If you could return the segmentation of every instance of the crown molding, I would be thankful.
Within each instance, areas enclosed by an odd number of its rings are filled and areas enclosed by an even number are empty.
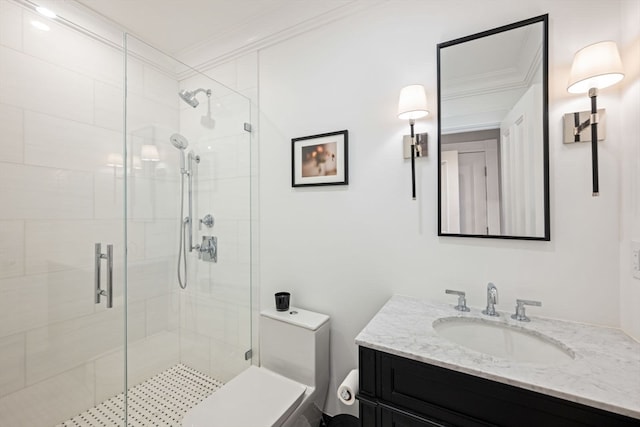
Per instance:
[[[189,64],[194,69],[179,70],[178,75],[179,80],[191,77],[199,72],[204,72],[248,54],[261,50],[332,23],[387,2],[390,0],[355,0],[350,3],[336,8],[315,17],[308,19],[276,32],[259,36],[255,40],[247,41],[242,35],[244,30],[240,29],[231,34],[206,40],[175,55],[182,63]]]

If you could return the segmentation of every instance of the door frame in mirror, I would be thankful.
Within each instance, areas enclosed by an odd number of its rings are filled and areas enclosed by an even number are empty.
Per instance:
[[[437,180],[438,208],[438,236],[507,239],[550,241],[550,201],[549,166],[549,131],[548,60],[548,13],[539,16],[460,38],[437,44],[437,92],[438,112],[437,116],[438,130],[438,176]],[[543,171],[544,235],[540,236],[499,235],[491,234],[474,234],[446,233],[442,232],[442,221],[441,214],[442,210],[441,175],[442,123],[441,124],[442,110],[441,87],[441,50],[445,48],[534,24],[542,22],[542,56],[541,60],[542,70],[542,109]]]

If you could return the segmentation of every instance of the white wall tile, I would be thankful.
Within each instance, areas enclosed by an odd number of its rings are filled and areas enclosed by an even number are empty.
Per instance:
[[[94,84],[94,98],[95,102],[94,111],[94,120],[95,125],[122,132],[124,125],[124,112],[123,87],[96,81]]]
[[[172,260],[160,259],[154,260],[145,260],[133,261],[128,263],[128,297],[129,301],[140,301],[165,295],[170,293],[177,289],[176,272],[176,264]]]
[[[183,196],[181,193],[181,186],[179,181],[167,178],[161,179],[156,178],[152,187],[155,197],[153,200],[153,204],[155,208],[154,218],[167,220],[169,219],[174,221],[180,217],[180,197],[185,196],[185,208],[187,207],[186,202],[188,197],[187,188],[187,184],[185,181],[185,192]]]
[[[238,163],[238,176],[256,175],[258,170],[258,159],[253,157],[257,150],[252,150],[252,142],[250,133],[246,133],[237,137]]]
[[[123,220],[124,216],[124,168],[111,167],[113,168],[106,168],[94,174],[93,178],[94,180],[94,218],[103,220],[112,219],[118,219]]]
[[[26,111],[25,116],[25,164],[45,166],[78,171],[85,171],[89,172],[103,169],[107,165],[110,153],[123,153],[123,142],[122,133],[87,124],[43,114]]]
[[[114,300],[114,308],[106,309],[103,303],[99,307],[100,311],[90,315],[50,324],[44,327],[34,329],[26,333],[26,383],[31,385],[50,377],[54,376],[80,365],[88,361],[110,353],[123,347],[124,343],[124,313],[122,303]],[[127,337],[131,343],[143,339],[145,335],[145,312],[144,303],[129,303],[128,310]]]
[[[124,345],[123,323],[124,319],[122,308],[114,308],[107,311],[102,311],[91,315],[53,324],[26,332],[26,383],[31,385],[81,365],[86,361]]]
[[[155,375],[173,366],[179,362],[179,334],[172,332],[162,332],[140,340],[130,341],[128,348],[128,386],[134,385],[146,380]]]
[[[235,178],[243,174],[239,169],[241,151],[239,145],[239,136],[232,136],[230,137],[222,138],[202,139],[198,141],[198,150],[200,154],[201,160],[198,166],[198,179],[205,179]],[[248,174],[248,169],[243,173]]]
[[[0,337],[0,365],[3,369],[0,369],[0,397],[11,393],[24,387],[25,383],[25,338],[23,334],[18,334],[6,337]]]
[[[46,318],[49,323],[67,320],[91,314],[95,309],[93,280],[94,280],[92,267],[67,270],[48,274],[42,282],[44,286],[41,291],[46,297]]]
[[[252,231],[251,226],[254,224],[250,221],[244,220],[238,220],[238,263],[246,266],[249,270],[252,259],[251,258],[252,235]]]
[[[210,375],[223,382],[228,382],[248,367],[251,362],[244,359],[244,354],[250,347],[234,345],[229,345],[228,343],[211,340],[211,371]]]
[[[132,222],[141,221],[165,221],[170,220],[178,224],[170,230],[179,228],[179,183],[173,180],[168,180],[163,177],[154,178],[153,176],[128,176],[128,217]],[[124,170],[120,168],[105,169],[94,175],[95,185],[95,219],[110,219],[123,218],[124,210],[124,194],[123,190]]]
[[[173,366],[179,362],[179,355],[178,348],[179,338],[177,333],[165,332],[148,337],[130,341],[128,349],[128,366],[127,375],[128,387],[132,387]],[[100,357],[96,359],[96,402],[101,402],[124,391],[124,353],[121,349]]]
[[[4,0],[0,1],[0,44],[18,50],[22,50],[22,9],[15,4]]]
[[[2,135],[0,138],[0,161],[6,162],[23,163],[23,152],[24,148],[23,133],[23,113],[21,109],[0,103],[0,128],[2,131]]]
[[[179,311],[180,321],[180,332],[182,333],[186,331],[196,333],[196,310],[197,310],[195,294],[193,290],[193,285],[186,290],[180,291],[180,307]]]
[[[46,291],[46,277],[39,275],[37,276],[22,276],[5,279],[0,279],[0,313],[0,337],[9,335],[43,325],[48,321],[47,301],[48,295]]]
[[[99,357],[95,361],[95,405],[117,395],[124,392],[125,387],[124,384],[124,369],[125,363],[124,350],[120,349]]]
[[[227,304],[212,296],[208,296],[202,293],[193,294],[194,299],[187,309],[193,310],[193,322],[196,330],[190,329],[199,335],[208,337],[216,340],[233,344],[237,344],[239,326],[237,312],[237,307],[231,304]],[[185,319],[190,319],[191,316],[186,316]]]
[[[47,275],[38,275],[22,276],[9,279],[0,280],[0,292],[3,296],[0,300],[0,336],[44,326],[48,323],[72,319],[92,313],[94,309],[93,288],[93,272],[87,269],[85,270],[68,270]]]
[[[153,68],[148,65],[144,65],[144,93],[147,98],[158,103],[169,107],[175,110],[178,106],[179,98],[178,94],[179,90],[179,85],[177,80],[174,76]]]
[[[145,257],[148,259],[162,258],[169,259],[177,259],[179,243],[179,231],[180,225],[176,215],[176,220],[160,220],[145,223]],[[196,257],[197,252],[193,252],[187,255],[191,258]],[[200,243],[195,239],[198,236],[194,234],[194,239],[193,244]],[[188,229],[185,237],[188,247]]]
[[[0,206],[0,219],[31,218],[85,218],[93,216],[93,186],[91,174],[84,172],[78,172],[38,167],[5,164],[0,170],[0,192],[3,196],[3,202]]]
[[[169,331],[176,331],[178,312],[178,306],[173,304],[173,294],[169,293],[153,298],[146,299],[146,334],[149,336],[159,333]]]
[[[144,301],[137,301],[135,302],[129,301],[127,308],[128,309],[127,316],[127,339],[129,343],[144,339],[148,335],[146,329],[146,307]],[[118,306],[122,306],[120,303]]]
[[[129,54],[125,57],[126,65],[126,85],[128,94],[144,95],[144,63],[140,60]]]
[[[206,180],[199,183],[198,190],[199,194],[210,195],[212,205],[216,212],[217,219],[236,220],[241,219],[246,220],[250,220],[250,177],[214,180]]]
[[[247,305],[239,305],[237,310],[238,320],[238,345],[241,347],[245,346],[248,350],[252,345],[252,326],[251,324],[252,320],[251,307],[247,300]]]
[[[0,399],[0,419],[4,425],[14,427],[49,427],[65,420],[93,406],[94,386],[94,373],[93,364],[88,364],[68,371],[39,383],[4,397]]]
[[[226,265],[238,263],[239,233],[239,228],[238,221],[223,219],[217,220],[213,230],[209,232],[218,237],[218,266],[222,267]],[[215,206],[210,210],[216,214]],[[211,264],[206,264],[202,267],[209,267]]]
[[[123,242],[124,234],[122,221],[55,220],[57,221],[28,221],[25,228],[26,264],[26,273],[31,274],[58,271],[70,269],[83,269],[92,271],[94,263],[94,251],[95,243],[102,242],[102,253],[106,252],[106,244],[114,244],[114,274],[122,276]],[[139,248],[143,247],[143,238],[140,234],[140,227],[133,226],[128,229],[129,241],[136,242],[129,247],[129,254],[134,260],[140,257]]]
[[[129,179],[129,197],[128,201],[130,217],[135,220],[145,220],[154,221],[170,219],[176,221],[179,216],[179,204],[180,196],[179,183],[173,180],[169,180],[160,178],[154,178],[151,173],[147,176],[143,177],[136,176]],[[147,166],[153,167],[155,164],[145,162]]]
[[[161,105],[154,101],[135,93],[128,93],[127,98],[127,128],[129,132],[133,132],[150,127],[154,127],[158,129],[157,134],[160,135],[164,134],[167,138],[161,138],[168,141],[171,134],[179,130],[179,112],[177,103],[174,107]]]
[[[52,20],[45,22],[50,27],[50,31],[41,31],[30,24],[32,20],[46,20],[37,13],[25,10],[24,17],[23,41],[25,53],[59,66],[104,82],[122,86],[123,80],[122,52],[116,49],[89,37],[80,36],[78,32]]]
[[[162,201],[158,196],[156,189],[158,182],[152,178],[136,176],[130,176],[128,182],[127,207],[128,217],[134,221],[152,221],[158,218],[158,213],[157,204]]]
[[[93,80],[88,77],[36,58],[0,46],[0,98],[5,103],[48,114],[88,123],[93,123]]]
[[[24,221],[0,221],[0,278],[11,277],[23,274],[24,270]]]
[[[233,289],[240,293],[239,298],[248,300],[249,294],[251,272],[246,264],[234,264],[224,265],[219,265],[211,266],[210,277],[215,278],[215,286],[222,287]]]
[[[211,349],[210,338],[206,336],[199,335],[193,331],[185,330],[180,330],[180,362],[190,367],[206,374],[210,374],[211,370],[210,349]]]

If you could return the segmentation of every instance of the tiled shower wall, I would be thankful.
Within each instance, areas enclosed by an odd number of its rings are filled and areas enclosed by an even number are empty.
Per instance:
[[[124,303],[123,298],[123,170],[122,165],[123,93],[123,52],[54,22],[47,22],[52,29],[46,33],[36,29],[29,22],[40,17],[12,2],[0,0],[0,426],[51,426],[123,390]],[[178,317],[179,303],[174,284],[178,209],[178,152],[168,144],[168,135],[179,129],[178,81],[154,66],[137,60],[128,63],[131,150],[130,154],[128,245],[129,292],[128,305],[129,384],[139,382],[179,361]],[[114,309],[93,303],[93,243],[114,244],[115,262]],[[156,144],[160,157],[160,162],[144,162],[137,153],[142,144]]]

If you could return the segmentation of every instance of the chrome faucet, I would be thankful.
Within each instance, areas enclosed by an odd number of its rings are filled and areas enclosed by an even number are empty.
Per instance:
[[[487,305],[486,309],[482,311],[482,315],[483,314],[490,316],[500,316],[495,310],[495,306],[498,302],[498,292],[496,287],[493,283],[489,282],[487,286]]]

